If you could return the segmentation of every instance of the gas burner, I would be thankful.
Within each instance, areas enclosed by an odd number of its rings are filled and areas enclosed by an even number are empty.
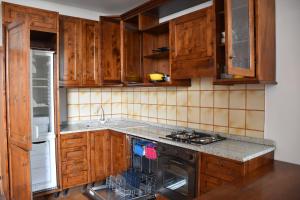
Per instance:
[[[212,135],[205,133],[193,131],[179,130],[181,131],[175,131],[170,134],[171,135],[166,135],[166,138],[169,139],[180,142],[187,143],[196,144],[200,144],[205,145],[203,144],[208,144],[226,139],[227,138],[222,137],[218,135]]]

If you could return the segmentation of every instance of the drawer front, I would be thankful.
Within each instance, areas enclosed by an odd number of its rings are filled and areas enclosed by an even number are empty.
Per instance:
[[[201,194],[205,193],[221,185],[223,182],[222,180],[217,178],[213,177],[203,174],[201,174],[200,179],[200,188]]]
[[[62,179],[63,184],[63,188],[67,188],[75,186],[80,185],[86,184],[88,181],[88,173],[89,172],[85,171],[80,172],[82,173],[76,174],[63,175],[63,181]]]
[[[74,174],[79,174],[83,171],[87,171],[88,169],[88,164],[87,160],[79,160],[77,161],[71,161],[63,162],[62,165],[62,173],[63,175]]]
[[[82,146],[80,147],[75,147],[66,149],[62,149],[61,152],[62,152],[62,156],[61,156],[62,161],[68,161],[79,160],[83,161],[81,160],[86,160],[87,156],[87,150],[86,146]]]
[[[201,173],[227,181],[232,181],[239,177],[243,176],[243,164],[228,160],[213,156],[203,156],[202,159]]]
[[[85,133],[76,133],[74,134],[62,135],[61,138],[61,147],[62,149],[72,147],[77,147],[86,146],[87,144],[87,134]]]

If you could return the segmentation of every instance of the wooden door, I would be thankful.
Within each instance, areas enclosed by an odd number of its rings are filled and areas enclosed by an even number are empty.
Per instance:
[[[7,97],[8,141],[10,186],[10,199],[18,199],[27,200],[31,199],[31,188],[30,165],[30,151],[32,147],[31,132],[31,120],[30,97],[30,31],[30,27],[28,21],[23,21],[21,22],[16,22],[8,25],[7,32],[7,45],[6,43],[7,51],[7,68],[6,72],[7,82]]]
[[[225,32],[226,32],[226,39],[227,43],[226,48],[226,56],[228,68],[228,73],[234,75],[238,75],[250,77],[255,77],[255,57],[254,22],[254,0],[226,0],[225,3],[226,24],[227,24]]]
[[[112,131],[110,132],[111,140],[111,173],[112,175],[116,175],[126,170],[127,170],[128,163],[127,162],[127,154],[126,139],[126,135],[122,133],[114,132],[116,131]]]
[[[121,77],[120,44],[120,38],[121,40],[120,31],[120,19],[113,17],[100,17],[100,22],[101,50],[101,72],[102,83],[103,85],[112,84],[120,84],[121,82]]]
[[[91,160],[90,158],[91,165],[91,181],[94,182],[101,181],[105,180],[106,177],[110,175],[110,163],[114,161],[112,160],[111,162],[110,157],[110,136],[109,131],[105,130],[106,131],[91,132],[90,135]]]
[[[82,82],[82,53],[81,55],[82,47],[82,41],[81,20],[78,18],[64,16],[60,16],[60,61],[60,84],[66,86],[81,86]]]
[[[182,16],[170,21],[170,39],[171,61],[171,73],[172,79],[183,79],[195,77],[208,76],[213,76],[214,72],[213,30],[212,15],[212,8],[210,7]]]
[[[138,83],[143,82],[142,60],[141,55],[142,57],[142,36],[137,27],[134,26],[129,23],[122,21],[121,24],[121,58],[122,62],[123,78],[122,76],[123,82],[130,83]]]
[[[99,47],[100,45],[99,36],[100,38],[99,27],[99,23],[96,21],[86,20],[82,20],[82,42],[83,46],[82,50],[83,52],[82,59],[83,57],[82,64],[83,86],[95,86],[100,85],[100,62],[99,64],[100,51]]]

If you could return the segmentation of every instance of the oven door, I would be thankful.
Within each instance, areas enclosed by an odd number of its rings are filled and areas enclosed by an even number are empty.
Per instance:
[[[160,193],[162,193],[167,197],[174,199],[191,199],[195,197],[195,185],[196,172],[195,167],[191,164],[177,159],[173,157],[167,156],[161,156],[159,163],[159,169],[161,173],[161,186]]]

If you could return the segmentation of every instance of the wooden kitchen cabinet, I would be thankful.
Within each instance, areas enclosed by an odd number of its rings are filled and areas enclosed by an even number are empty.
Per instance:
[[[60,85],[67,87],[91,87],[100,85],[100,57],[99,26],[98,22],[94,21],[88,20],[72,17],[64,16],[60,16]]]
[[[244,176],[265,165],[272,163],[274,159],[274,151],[248,161],[244,162],[237,161],[221,157],[203,153],[199,154],[199,166],[198,183],[200,183],[198,189],[198,194],[203,194],[225,183],[230,183]]]
[[[121,72],[121,54],[120,50],[121,46],[120,19],[119,17],[104,17],[100,16],[100,35],[101,39],[100,43],[101,51],[101,79],[102,85],[122,85]]]
[[[89,151],[90,151],[89,147],[88,136],[87,131],[82,133],[76,133],[61,135],[61,163],[62,185],[63,189],[65,189],[76,186],[81,185],[87,184],[89,181],[89,171],[90,167],[89,162],[90,162],[89,155]]]
[[[196,77],[209,76],[214,76],[214,40],[213,42],[214,36],[213,20],[212,9],[213,8],[209,7],[174,19],[170,21],[170,39],[171,61],[171,75],[173,79],[183,79]]]
[[[275,0],[269,0],[264,1],[254,0],[243,0],[239,1],[227,0],[223,0],[219,1],[214,1],[214,8],[216,35],[215,34],[216,72],[215,84],[262,83],[276,83],[275,70],[276,66],[275,59]]]
[[[126,134],[113,131],[110,131],[111,143],[110,148],[111,146],[111,175],[116,175],[125,171],[128,169],[128,161],[129,157],[128,154],[129,150],[128,146],[129,146],[126,136]]]
[[[107,130],[103,130],[105,131],[100,131],[90,132],[90,138],[91,158],[90,162],[91,168],[91,181],[93,182],[102,181],[106,179],[110,174],[110,168],[112,164],[110,154],[111,156],[111,146],[110,139],[111,141],[110,132]]]
[[[134,17],[126,20],[122,20],[121,23],[121,64],[123,72],[123,76],[122,78],[124,83],[129,84],[143,83],[143,79],[142,56],[142,35],[138,28],[139,20],[138,16],[134,16]]]
[[[32,30],[42,31],[56,33],[58,30],[58,14],[59,13],[46,10],[29,7],[5,2],[2,2],[3,18],[3,22],[7,24],[17,20],[24,20],[26,16],[27,17],[28,17],[31,31]]]

